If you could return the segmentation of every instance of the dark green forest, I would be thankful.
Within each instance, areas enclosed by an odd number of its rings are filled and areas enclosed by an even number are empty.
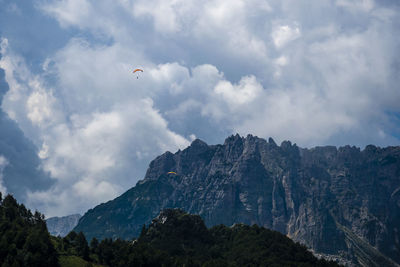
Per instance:
[[[337,266],[336,263],[319,260],[310,253],[306,247],[294,242],[278,232],[269,230],[255,225],[251,226],[240,224],[229,227],[221,225],[207,229],[201,217],[197,215],[191,215],[177,209],[164,210],[149,226],[143,226],[140,236],[136,239],[130,241],[106,239],[100,241],[95,238],[88,242],[83,233],[70,232],[65,238],[49,236],[43,215],[38,212],[32,213],[10,195],[2,199],[0,193],[0,267],[11,266]]]
[[[17,266],[59,266],[58,261],[58,254],[51,241],[51,237],[47,230],[43,215],[36,211],[34,214],[22,204],[18,204],[16,200],[9,194],[3,200],[0,192],[0,267]]]

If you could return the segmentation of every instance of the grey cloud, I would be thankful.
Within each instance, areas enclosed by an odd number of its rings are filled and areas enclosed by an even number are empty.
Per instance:
[[[0,155],[6,159],[7,163],[3,168],[3,186],[6,188],[7,192],[12,194],[20,201],[27,202],[27,192],[31,191],[44,190],[49,189],[54,182],[47,173],[41,170],[41,162],[37,154],[38,150],[30,140],[26,138],[18,126],[15,121],[11,120],[5,112],[0,109]],[[5,81],[5,74],[3,69],[0,69],[0,101],[8,89],[8,85]]]
[[[18,53],[25,58],[34,72],[41,72],[41,63],[48,55],[64,46],[65,42],[77,33],[74,29],[68,29],[61,31],[58,24],[54,23],[52,18],[44,15],[36,10],[41,1],[24,1],[0,0],[0,37],[6,37]]]
[[[69,21],[69,26],[84,28],[95,32],[102,28],[104,33],[113,37],[116,44],[127,45],[154,63],[177,62],[189,70],[204,63],[212,64],[223,74],[223,78],[235,85],[246,75],[254,75],[266,92],[259,96],[258,102],[234,111],[229,107],[232,103],[216,100],[211,87],[207,93],[198,93],[192,88],[207,87],[205,78],[197,83],[174,80],[168,81],[184,88],[180,94],[173,94],[166,88],[151,95],[160,111],[166,117],[173,128],[182,133],[188,134],[190,129],[201,132],[195,125],[213,129],[217,124],[222,132],[258,133],[266,138],[271,133],[275,138],[292,139],[304,146],[329,142],[339,145],[346,135],[353,141],[366,130],[371,133],[371,138],[360,138],[357,144],[364,145],[372,141],[383,145],[399,141],[393,134],[400,128],[384,122],[391,119],[385,115],[387,111],[398,112],[397,100],[398,69],[395,65],[398,60],[398,24],[399,5],[392,1],[315,1],[311,4],[304,1],[270,1],[262,8],[263,1],[243,1],[237,0],[228,4],[223,1],[209,1],[201,4],[186,0],[178,5],[163,1],[124,1],[122,5],[115,4],[112,11],[122,15],[123,19],[108,20],[110,25],[105,26],[100,22],[89,22],[80,18]],[[110,19],[104,11],[107,4],[94,5],[83,17],[87,18],[95,14]],[[61,21],[69,11],[58,5],[58,13],[49,13]],[[272,97],[286,97],[295,103],[283,105],[286,100]],[[208,132],[203,138],[215,138],[214,133]],[[307,97],[311,97],[317,102],[308,104]],[[188,103],[196,103],[189,108],[182,108]],[[281,58],[285,58],[285,63],[275,63]],[[184,79],[191,81],[196,80],[191,76]],[[266,103],[277,110],[266,107]],[[110,30],[116,28],[123,29],[119,31]],[[290,131],[294,127],[300,129]],[[299,111],[304,114],[299,117]]]
[[[23,85],[20,102],[7,95],[7,112],[14,112],[19,128],[42,149],[43,163],[57,178],[57,183],[50,190],[31,194],[31,200],[48,211],[80,212],[79,202],[84,202],[89,206],[113,196],[104,193],[104,188],[111,187],[116,194],[131,186],[142,177],[149,161],[164,149],[178,149],[194,136],[211,143],[220,143],[227,135],[236,132],[246,135],[250,133],[266,138],[270,136],[277,140],[289,139],[301,146],[348,144],[362,146],[372,143],[379,145],[399,144],[399,61],[400,35],[399,4],[395,1],[286,1],[234,0],[230,1],[216,0],[203,1],[177,0],[174,5],[167,1],[80,1],[83,5],[66,1],[36,1],[35,18],[46,17],[57,40],[62,40],[57,47],[44,48],[49,53],[44,57],[30,56],[24,48],[9,42],[14,54],[9,53],[8,67],[17,71],[24,61],[11,61],[15,54],[23,55],[28,73],[26,80],[10,72],[10,87]],[[68,206],[63,204],[69,193],[83,192],[91,186],[99,191],[87,198],[76,195],[76,201]],[[146,70],[138,81],[129,71],[138,65]],[[49,110],[56,114],[48,125],[40,125]],[[93,163],[97,155],[109,168],[102,169]],[[34,33],[40,20],[34,19],[30,27]],[[40,35],[50,44],[54,40],[51,36]],[[13,30],[9,28],[4,33],[7,38]],[[37,80],[40,90],[32,85]],[[18,26],[23,20],[12,22]],[[145,114],[140,110],[147,107]],[[36,70],[44,65],[44,70]]]

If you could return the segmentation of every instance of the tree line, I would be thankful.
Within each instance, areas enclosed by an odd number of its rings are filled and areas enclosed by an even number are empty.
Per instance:
[[[337,266],[336,263],[318,259],[304,246],[294,242],[278,232],[269,230],[263,227],[238,224],[231,227],[220,225],[208,229],[199,215],[190,215],[181,210],[174,209],[164,211],[148,226],[143,226],[140,236],[133,240],[112,239],[108,238],[100,241],[94,238],[88,242],[83,233],[70,232],[66,237],[53,237],[48,232],[43,215],[38,212],[33,213],[18,202],[9,194],[3,200],[0,192],[0,266],[122,266]]]

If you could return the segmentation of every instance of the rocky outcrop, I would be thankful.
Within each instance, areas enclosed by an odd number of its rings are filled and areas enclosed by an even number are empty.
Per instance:
[[[88,238],[122,237],[127,239],[138,236],[143,225],[149,223],[163,208],[180,208],[192,214],[199,214],[208,226],[219,224],[231,225],[235,223],[255,224],[279,231],[309,247],[319,254],[338,256],[354,263],[372,266],[383,262],[386,267],[400,262],[400,147],[381,148],[369,145],[363,150],[348,146],[337,148],[332,146],[303,149],[288,141],[283,142],[279,147],[271,138],[267,141],[250,135],[245,138],[235,135],[226,139],[223,145],[208,145],[200,140],[196,140],[187,148],[174,154],[167,152],[151,162],[144,179],[138,182],[136,186],[114,200],[100,205],[89,211],[83,216],[75,230],[84,232]],[[177,174],[168,174],[171,170]]]
[[[50,234],[54,236],[59,236],[63,237],[67,235],[78,223],[79,219],[81,218],[81,214],[73,214],[75,215],[71,215],[62,217],[52,217],[47,219],[46,222],[47,227]]]

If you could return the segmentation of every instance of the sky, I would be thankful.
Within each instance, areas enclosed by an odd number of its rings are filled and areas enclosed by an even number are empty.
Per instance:
[[[274,139],[278,143],[289,140],[301,147],[354,145],[363,148],[370,143],[381,147],[400,145],[400,3],[396,0],[201,0],[0,0],[0,192],[11,193],[30,208],[39,210],[48,217],[81,213],[126,191],[142,179],[151,160],[168,150],[173,153],[188,146],[196,137],[210,144],[223,143],[225,138],[236,133]],[[131,72],[140,67],[145,71],[136,75]]]

